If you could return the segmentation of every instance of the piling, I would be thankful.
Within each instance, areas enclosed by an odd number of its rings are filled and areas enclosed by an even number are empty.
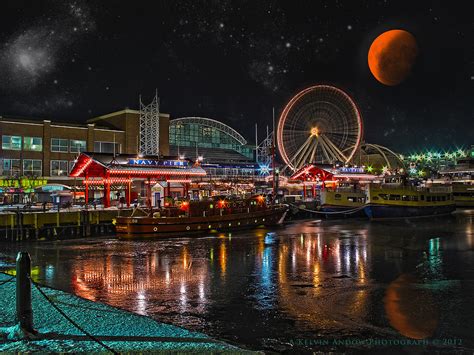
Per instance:
[[[31,282],[30,278],[31,270],[31,259],[28,252],[19,252],[16,261],[16,318],[21,330],[28,333],[35,333],[33,326],[33,315],[31,299]]]

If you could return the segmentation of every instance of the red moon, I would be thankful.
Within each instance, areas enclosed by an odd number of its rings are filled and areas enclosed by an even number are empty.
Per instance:
[[[394,86],[402,82],[410,73],[418,53],[418,47],[414,36],[410,33],[403,30],[395,29],[383,33],[376,38],[371,45],[368,54],[368,63],[370,70],[375,78],[383,84],[390,86]]]

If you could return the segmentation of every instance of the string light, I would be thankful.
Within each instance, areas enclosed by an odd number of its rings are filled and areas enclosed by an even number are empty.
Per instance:
[[[80,167],[76,173],[72,174],[71,175],[71,176],[76,177],[80,176],[89,166],[92,162],[93,160],[90,158],[88,158],[84,164]]]

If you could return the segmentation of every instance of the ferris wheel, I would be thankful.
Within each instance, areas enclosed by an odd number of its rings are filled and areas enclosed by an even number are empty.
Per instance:
[[[350,161],[358,148],[362,138],[362,119],[357,107],[351,98],[343,91],[333,86],[317,85],[302,90],[291,99],[284,109],[280,117],[277,129],[277,142],[279,151],[283,160],[290,169],[296,170],[308,163],[331,164],[335,162],[341,162],[346,163]]]

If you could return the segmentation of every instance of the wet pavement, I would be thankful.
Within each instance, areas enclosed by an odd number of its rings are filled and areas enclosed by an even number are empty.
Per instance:
[[[457,211],[452,217],[384,222],[370,222],[363,219],[295,221],[275,230],[256,230],[199,237],[146,241],[122,241],[108,238],[15,245],[1,244],[0,269],[12,268],[17,250],[28,250],[31,254],[34,266],[32,275],[37,281],[91,300],[105,303],[206,334],[252,350],[309,352],[315,350],[384,350],[396,353],[400,351],[454,350],[471,352],[474,347],[474,234],[473,230],[474,210]]]

